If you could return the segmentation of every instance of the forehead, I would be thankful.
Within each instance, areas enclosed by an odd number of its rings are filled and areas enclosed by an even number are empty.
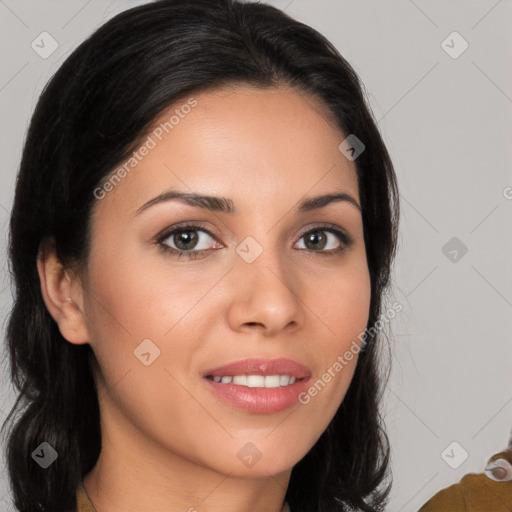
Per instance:
[[[124,163],[123,179],[114,186],[102,203],[133,211],[136,207],[167,188],[178,188],[186,192],[196,192],[226,196],[248,206],[259,198],[268,202],[276,201],[291,205],[309,192],[321,193],[334,189],[343,190],[358,198],[357,179],[354,162],[349,161],[338,149],[345,136],[332,119],[323,103],[312,95],[287,87],[257,89],[251,86],[239,85],[193,94],[175,103],[156,119],[142,143],[137,156]]]

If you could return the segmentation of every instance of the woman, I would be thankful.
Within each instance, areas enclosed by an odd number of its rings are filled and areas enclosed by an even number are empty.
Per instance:
[[[383,302],[396,249],[398,197],[393,167],[353,69],[323,36],[272,7],[258,2],[162,0],[125,11],[102,26],[69,56],[43,91],[33,116],[23,152],[10,227],[10,261],[17,292],[7,331],[13,381],[21,394],[11,413],[7,452],[9,475],[16,507],[22,512],[77,510],[115,511],[302,511],[383,510],[389,490],[389,449],[378,406],[384,380],[381,337]]]

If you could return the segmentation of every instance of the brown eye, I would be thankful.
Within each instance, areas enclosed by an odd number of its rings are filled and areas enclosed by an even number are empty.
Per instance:
[[[304,239],[305,241],[305,246],[309,249],[317,250],[315,249],[323,250],[328,243],[328,236],[323,231],[317,230],[318,231],[311,232],[306,235]]]
[[[219,245],[213,235],[205,229],[195,225],[184,225],[168,231],[155,242],[160,246],[163,251],[172,255],[177,255],[180,257],[184,255],[188,258],[197,258],[212,249],[214,245]]]
[[[198,241],[199,237],[196,231],[187,229],[189,230],[178,231],[173,234],[168,238],[171,238],[175,245],[178,250],[190,250],[194,248]]]
[[[352,242],[351,238],[345,233],[338,228],[328,225],[330,226],[320,226],[306,231],[301,235],[302,247],[298,247],[301,249],[303,248],[313,252],[317,252],[321,254],[333,254],[341,252],[347,248]]]

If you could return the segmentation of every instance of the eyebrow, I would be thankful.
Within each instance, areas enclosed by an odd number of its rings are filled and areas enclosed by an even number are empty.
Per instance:
[[[143,211],[154,205],[169,201],[176,200],[193,207],[197,207],[212,211],[233,214],[239,213],[231,199],[219,196],[214,196],[191,193],[185,193],[175,190],[169,190],[162,193],[148,201],[135,211],[135,215],[139,215]],[[351,204],[361,211],[361,208],[357,201],[350,195],[344,192],[338,192],[312,197],[302,200],[296,210],[297,213],[303,213],[322,208],[332,203],[342,201]]]

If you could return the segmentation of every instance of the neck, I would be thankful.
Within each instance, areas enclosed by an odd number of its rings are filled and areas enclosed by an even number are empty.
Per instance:
[[[100,512],[94,505],[91,500],[87,491],[84,484],[84,483],[83,479],[80,484],[81,489],[83,492],[88,502],[89,507],[95,512]],[[281,512],[291,512],[288,503],[285,501],[281,509]],[[195,509],[189,508],[189,512],[197,512]]]

